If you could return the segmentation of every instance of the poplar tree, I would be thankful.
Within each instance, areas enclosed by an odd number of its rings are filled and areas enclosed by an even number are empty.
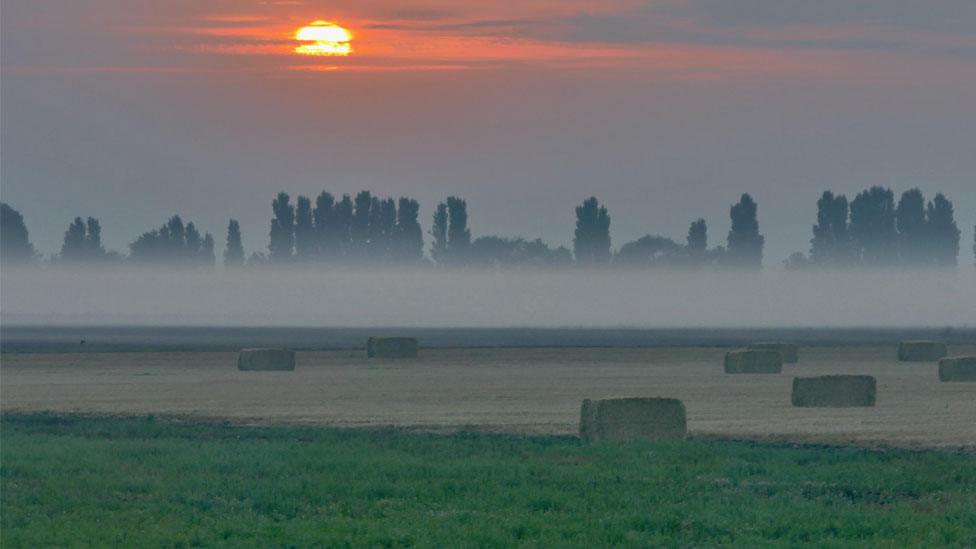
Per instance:
[[[434,213],[432,225],[430,233],[432,237],[431,257],[439,264],[446,264],[448,257],[448,212],[447,205],[443,202],[438,204]]]
[[[954,219],[954,212],[952,203],[940,192],[928,205],[926,211],[926,222],[932,261],[934,265],[946,267],[957,265],[961,233]]]
[[[825,191],[817,203],[817,224],[813,226],[813,237],[810,242],[810,261],[816,264],[837,266],[847,264],[851,261],[850,251],[851,247],[848,222],[849,212],[848,199],[843,195],[835,195],[830,191]]]
[[[290,261],[293,256],[295,240],[295,211],[294,206],[290,204],[290,198],[288,194],[280,191],[272,204],[274,216],[271,221],[269,251],[269,258],[272,263],[284,263]]]
[[[373,202],[371,192],[363,190],[357,194],[354,201],[354,209],[351,221],[350,233],[350,250],[352,259],[360,260],[366,257],[370,234],[371,211]]]
[[[333,260],[339,256],[339,229],[336,222],[337,218],[335,199],[330,193],[323,191],[317,196],[312,214],[313,221],[316,256],[320,259]]]
[[[353,201],[349,195],[345,194],[340,201],[336,203],[334,207],[335,221],[335,228],[336,238],[338,242],[337,251],[338,255],[348,258],[352,254],[351,247],[351,239],[354,210]]]
[[[707,249],[707,226],[704,219],[700,218],[690,225],[687,237],[687,248],[691,256],[695,258],[700,258],[704,256]]]
[[[87,231],[85,245],[89,258],[95,260],[105,259],[106,252],[101,242],[101,229],[99,220],[92,217],[88,217],[86,223]]]
[[[908,265],[922,265],[927,263],[931,254],[928,232],[929,227],[926,220],[925,200],[920,190],[916,188],[904,192],[899,200],[895,213],[897,236],[898,253],[901,263]]]
[[[447,207],[449,219],[447,234],[447,245],[450,261],[461,266],[467,262],[467,257],[471,242],[471,235],[468,226],[468,217],[465,200],[451,195],[447,200]]]
[[[238,269],[244,267],[245,255],[242,243],[242,238],[238,221],[235,219],[230,219],[227,230],[227,234],[224,255],[224,267]]]
[[[60,254],[61,261],[74,262],[83,261],[87,259],[86,249],[86,226],[81,217],[76,217],[65,232]]]
[[[894,264],[897,258],[897,236],[894,197],[892,190],[876,186],[858,194],[850,204],[850,232],[854,249],[853,254],[855,258],[865,265],[874,266],[881,266]]]
[[[590,197],[576,208],[576,226],[573,243],[576,262],[582,265],[600,265],[609,263],[611,256],[611,241],[609,233],[610,219],[606,207],[602,206],[595,197]]]
[[[729,264],[738,267],[761,268],[764,243],[764,236],[760,234],[757,214],[758,206],[748,193],[741,195],[739,202],[730,207],[731,228],[727,238],[727,252],[726,257]]]
[[[404,197],[400,197],[398,202],[394,240],[395,256],[399,261],[410,264],[419,263],[423,258],[423,232],[419,222],[419,203],[415,200]]]
[[[295,256],[297,260],[304,261],[308,261],[314,258],[317,254],[317,241],[313,219],[311,203],[307,197],[300,195],[297,199],[296,203],[295,218]]]

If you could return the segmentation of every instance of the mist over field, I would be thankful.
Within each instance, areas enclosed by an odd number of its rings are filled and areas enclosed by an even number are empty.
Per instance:
[[[948,271],[924,270],[765,271],[761,272],[668,271],[544,270],[505,271],[409,269],[263,270],[236,273],[123,269],[4,269],[2,280],[2,322],[7,325],[94,325],[103,324],[234,326],[419,327],[906,327],[972,327],[976,322],[976,271],[968,268]]]

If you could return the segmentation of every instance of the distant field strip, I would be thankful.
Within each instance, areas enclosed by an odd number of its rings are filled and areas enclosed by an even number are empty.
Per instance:
[[[332,426],[389,426],[436,431],[472,430],[530,434],[577,434],[581,400],[632,396],[680,398],[685,404],[691,436],[849,443],[914,447],[976,447],[976,383],[940,383],[937,362],[909,363],[897,362],[896,346],[843,346],[839,347],[801,347],[799,364],[784,364],[782,374],[730,375],[723,373],[724,348],[687,347],[665,348],[421,349],[419,360],[367,361],[364,351],[299,352],[294,372],[238,372],[235,352],[207,352],[39,354],[6,354],[2,355],[2,411],[135,415],[150,414],[224,420],[250,424],[308,424]],[[877,405],[869,408],[795,408],[790,404],[793,377],[860,373],[877,378]],[[975,345],[950,345],[950,354],[976,354]]]

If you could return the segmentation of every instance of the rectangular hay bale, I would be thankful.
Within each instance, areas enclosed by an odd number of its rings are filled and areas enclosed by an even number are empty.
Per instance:
[[[938,361],[948,355],[946,343],[934,341],[901,341],[898,347],[898,361]]]
[[[791,399],[793,407],[867,407],[874,406],[876,401],[876,381],[873,376],[865,375],[828,375],[813,377],[794,377]]]
[[[260,349],[242,349],[238,355],[238,369],[242,371],[290,371],[295,369],[295,351],[284,349],[262,348]]]
[[[651,440],[684,438],[687,433],[686,410],[681,400],[669,398],[616,398],[600,400],[584,400],[581,407],[580,428],[580,437],[586,441],[625,442],[638,439]]]
[[[778,351],[764,350],[738,350],[725,353],[724,369],[727,374],[767,374],[780,373],[782,370],[782,356]]]
[[[367,342],[367,358],[417,358],[419,345],[417,338],[407,337],[370,337]]]
[[[749,345],[747,349],[754,350],[770,350],[779,352],[783,363],[786,364],[794,364],[798,363],[798,345],[785,342],[756,342]]]
[[[945,357],[939,361],[939,379],[943,382],[976,382],[976,356]]]

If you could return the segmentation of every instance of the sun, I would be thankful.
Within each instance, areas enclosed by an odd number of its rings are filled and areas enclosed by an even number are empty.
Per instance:
[[[295,39],[305,43],[296,47],[294,50],[297,54],[319,56],[346,56],[353,52],[351,44],[352,36],[349,31],[336,24],[321,20],[316,20],[309,25],[298,29],[295,33]]]

